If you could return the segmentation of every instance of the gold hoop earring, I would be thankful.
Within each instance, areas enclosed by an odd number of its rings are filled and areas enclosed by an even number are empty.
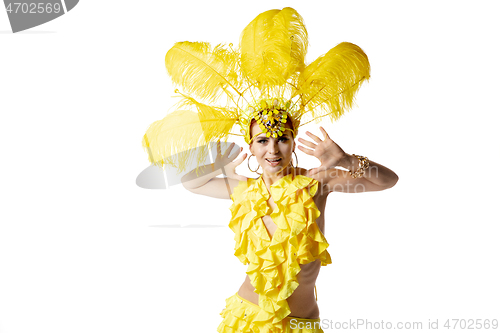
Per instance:
[[[290,162],[290,163],[293,168],[297,168],[298,166],[298,159],[296,154],[294,150],[293,154],[295,154],[296,160],[296,166],[294,166],[292,162],[293,162],[293,157],[292,160]]]
[[[249,165],[249,161],[252,156],[256,156],[253,154],[252,154],[248,157],[247,164],[249,170],[258,174],[260,175],[263,173],[258,173],[257,170],[259,170],[260,167],[260,163],[257,169],[256,170],[252,170]]]

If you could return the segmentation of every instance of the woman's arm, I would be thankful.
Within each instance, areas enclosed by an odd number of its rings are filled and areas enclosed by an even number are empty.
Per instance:
[[[308,176],[318,180],[328,192],[338,191],[336,192],[354,193],[385,190],[395,185],[398,180],[398,176],[391,170],[386,167],[369,159],[369,166],[362,177],[353,178],[349,172],[334,168],[338,166],[342,167],[354,172],[359,168],[359,161],[357,157],[352,155],[347,154],[334,142],[329,137],[324,129],[320,127],[322,132],[325,137],[324,141],[309,132],[306,132],[317,144],[299,138],[298,141],[314,150],[307,149],[299,146],[299,149],[307,154],[317,157],[321,161],[321,166],[310,170]]]
[[[372,183],[380,187],[389,188],[395,185],[398,180],[398,176],[393,171],[386,167],[371,160],[369,160],[369,167],[365,171],[363,178],[367,179]],[[343,158],[339,161],[338,166],[349,170],[354,173],[359,167],[359,159],[353,155],[345,154]],[[351,178],[353,177],[349,175]]]
[[[369,159],[369,166],[362,177],[353,178],[349,172],[334,168],[321,171],[309,176],[317,180],[322,184],[322,190],[328,193],[332,192],[359,193],[373,191],[381,191],[392,187],[398,182],[398,176],[391,170],[386,167]],[[354,172],[358,169],[358,158],[354,156],[346,154],[344,161],[338,165]]]
[[[213,163],[202,166],[198,168],[198,175],[194,169],[184,175],[181,179],[182,183],[185,188],[189,190],[201,187],[214,178],[223,173],[221,168],[215,168],[214,163]]]

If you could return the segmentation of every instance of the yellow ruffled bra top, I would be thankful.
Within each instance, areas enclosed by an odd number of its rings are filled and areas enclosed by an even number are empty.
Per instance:
[[[231,196],[233,203],[230,208],[232,216],[229,225],[235,234],[235,254],[242,263],[249,266],[246,272],[259,297],[259,310],[254,317],[252,326],[259,327],[260,333],[283,331],[282,320],[291,313],[287,299],[298,286],[297,274],[301,271],[299,264],[305,264],[320,259],[322,267],[332,263],[330,255],[326,249],[329,245],[315,221],[321,214],[313,200],[318,187],[318,181],[305,176],[288,174],[271,185],[269,193],[261,175],[258,179],[249,178],[246,182],[241,180]],[[277,228],[271,238],[261,218],[265,215],[270,215]],[[269,214],[270,208],[267,203],[270,194],[276,205],[275,209]]]

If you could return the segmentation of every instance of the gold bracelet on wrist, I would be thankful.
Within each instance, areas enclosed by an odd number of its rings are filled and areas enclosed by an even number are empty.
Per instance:
[[[354,178],[362,177],[364,175],[365,171],[369,166],[369,162],[367,158],[359,155],[353,154],[352,155],[356,157],[357,157],[359,161],[359,165],[358,169],[354,172],[353,173],[350,169],[349,171],[350,175]]]

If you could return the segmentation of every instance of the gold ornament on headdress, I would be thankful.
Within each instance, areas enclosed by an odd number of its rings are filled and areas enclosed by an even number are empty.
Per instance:
[[[308,45],[308,36],[302,17],[292,8],[287,7],[281,10],[269,10],[258,15],[241,33],[239,50],[234,50],[231,44],[212,47],[206,42],[178,42],[167,52],[165,60],[167,71],[174,83],[184,89],[183,93],[178,92],[181,99],[177,105],[178,109],[150,126],[143,138],[142,144],[148,151],[150,162],[158,166],[171,165],[182,171],[196,158],[197,171],[207,158],[208,149],[195,149],[199,147],[207,147],[209,142],[226,141],[229,135],[241,135],[249,145],[253,139],[250,135],[250,127],[254,118],[267,137],[279,137],[289,130],[295,139],[299,127],[312,121],[319,122],[322,117],[329,117],[331,121],[337,120],[352,107],[355,95],[362,83],[370,78],[370,64],[364,51],[353,43],[342,42],[307,66],[304,61]],[[229,133],[236,123],[240,126],[240,134]],[[289,119],[293,128],[284,127]],[[188,94],[194,95],[200,102]],[[301,123],[305,118],[309,121]]]

